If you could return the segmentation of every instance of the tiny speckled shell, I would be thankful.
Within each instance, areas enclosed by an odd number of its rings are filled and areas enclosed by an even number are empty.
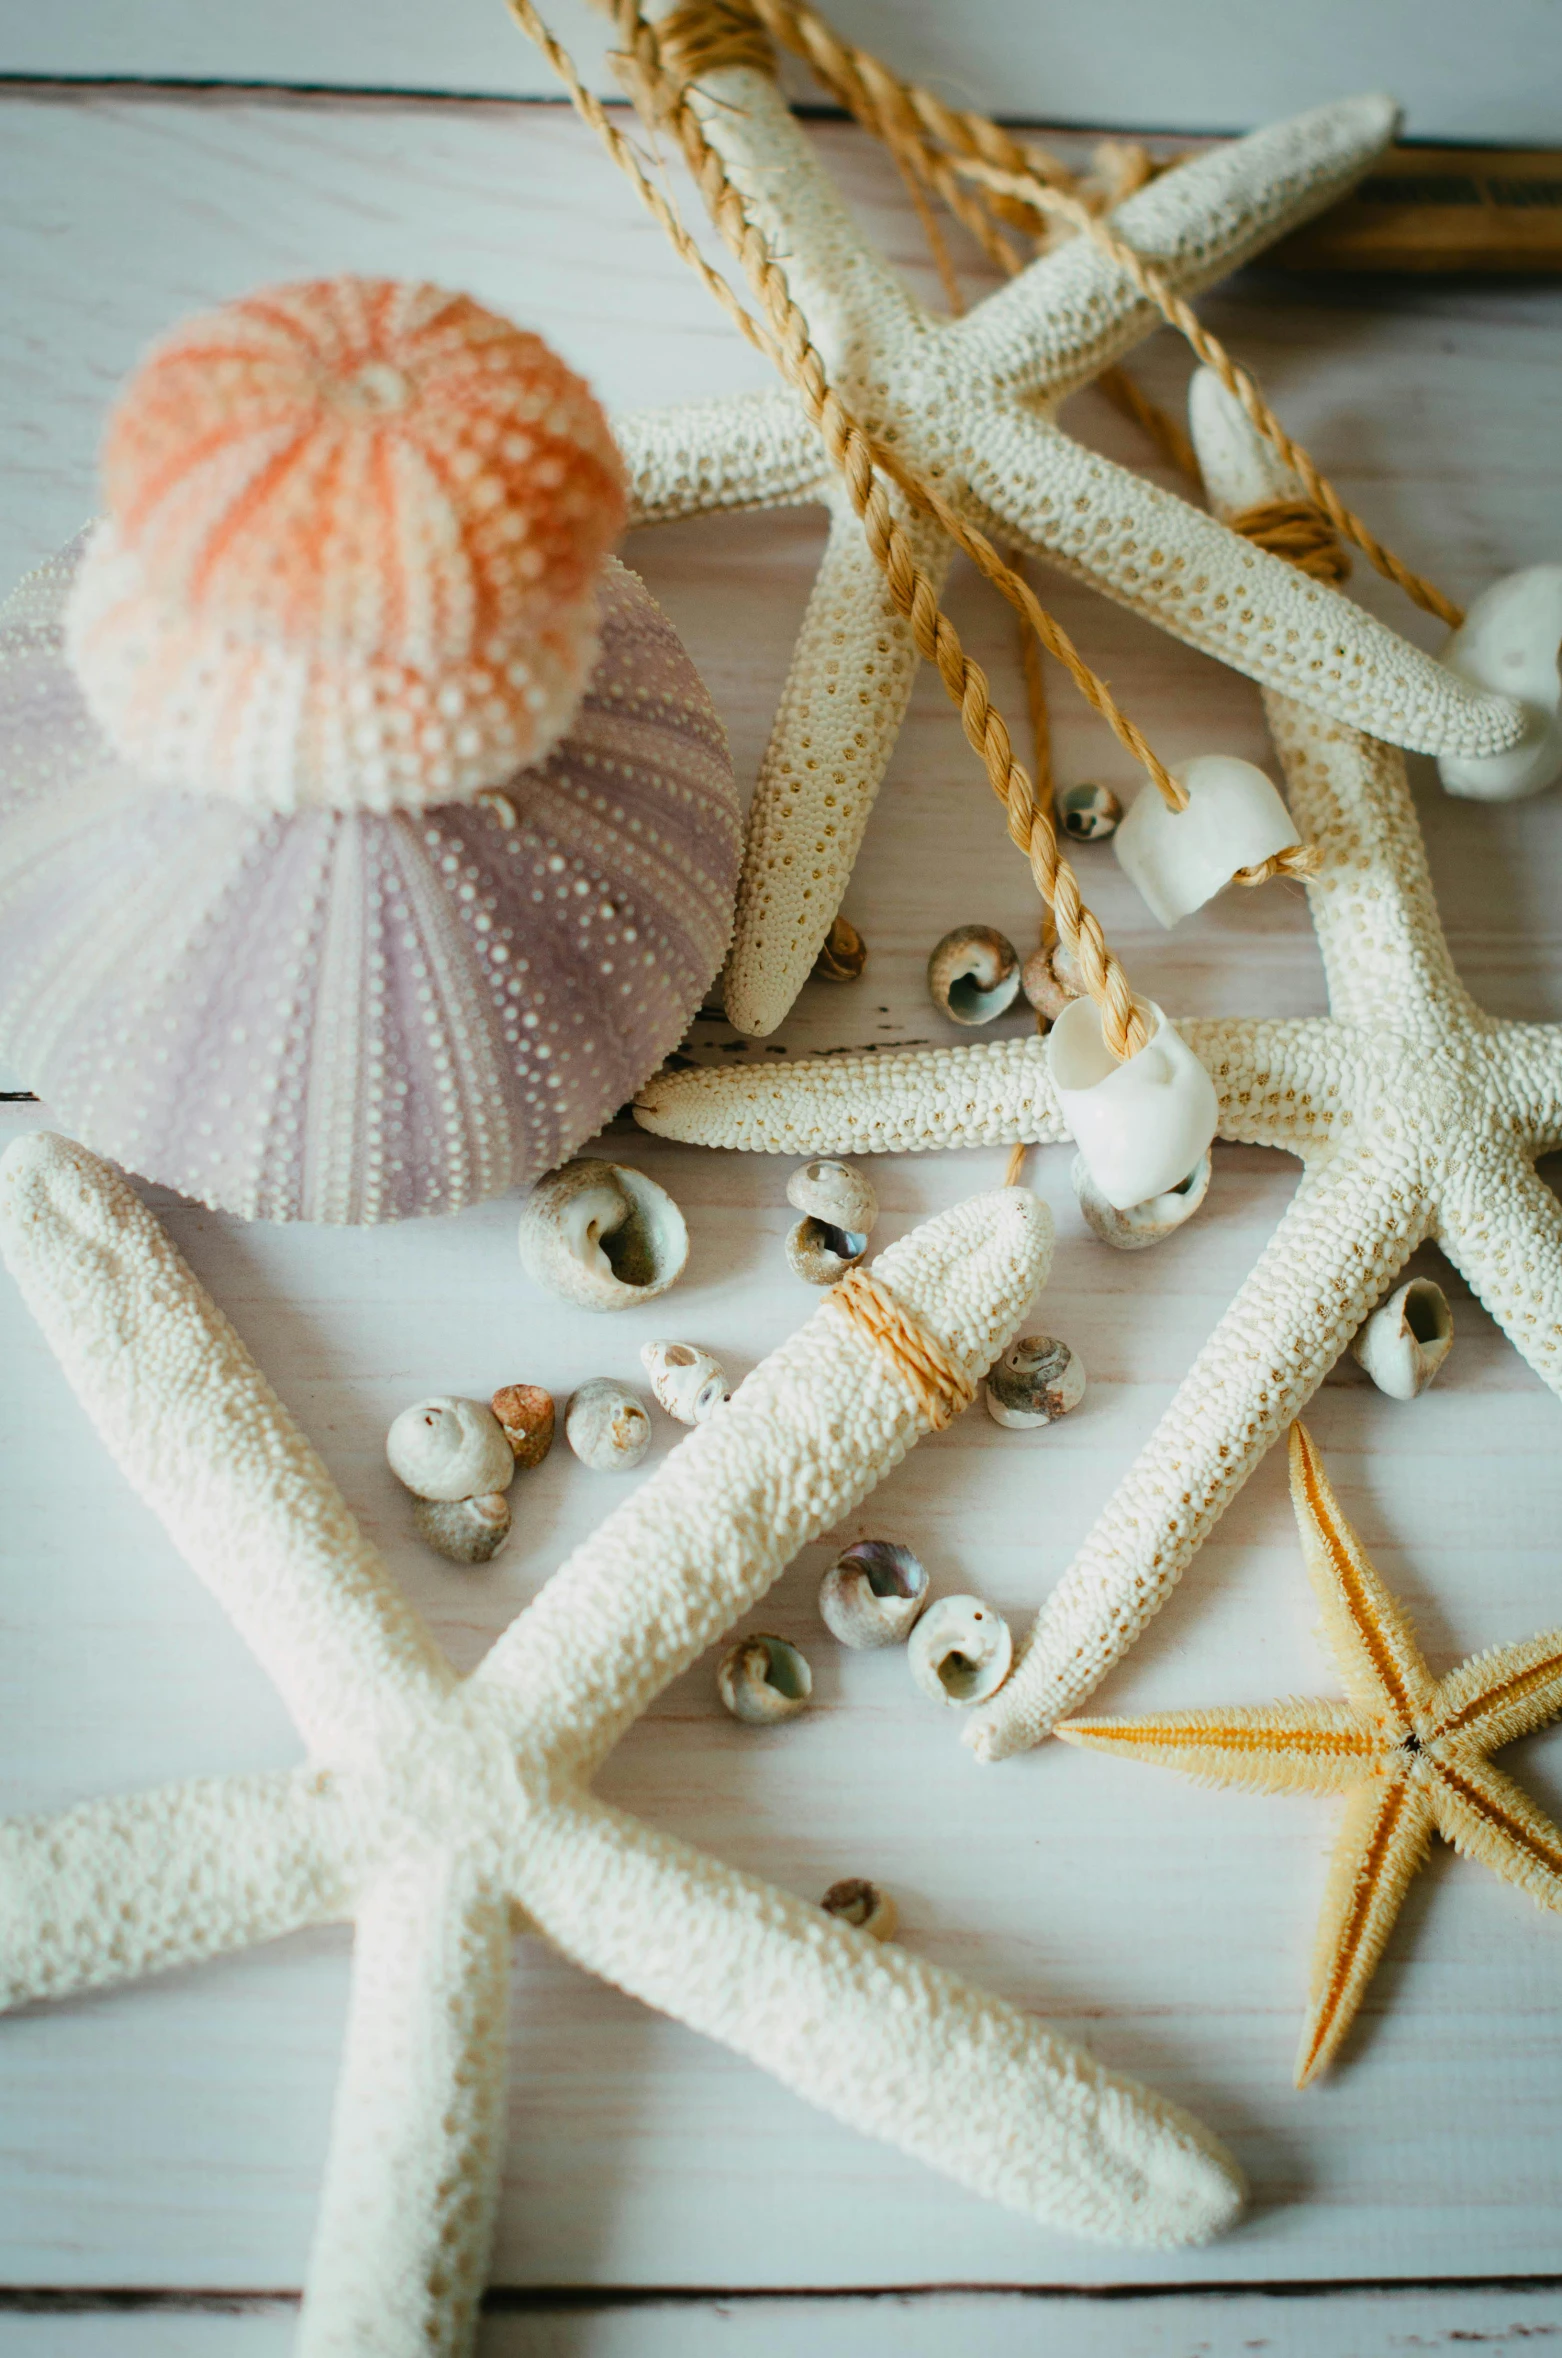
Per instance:
[[[876,1194],[869,1180],[853,1166],[837,1160],[815,1159],[795,1170],[787,1181],[787,1200],[794,1208],[818,1221],[845,1231],[869,1234],[879,1214]]]
[[[983,1391],[987,1414],[1000,1426],[1021,1430],[1036,1429],[1056,1422],[1079,1404],[1087,1388],[1084,1364],[1067,1343],[1046,1335],[1028,1335],[1011,1343],[990,1372]]]
[[[644,1404],[632,1391],[612,1378],[596,1378],[579,1387],[568,1402],[565,1424],[567,1442],[578,1458],[594,1470],[625,1472],[635,1468],[645,1456],[651,1442],[651,1422]]]
[[[975,1595],[961,1594],[939,1598],[920,1618],[908,1642],[908,1664],[915,1683],[929,1698],[951,1708],[966,1708],[989,1699],[1003,1683],[1012,1662],[1012,1637],[1005,1619]]]
[[[541,1386],[520,1384],[502,1387],[493,1394],[490,1405],[510,1445],[517,1470],[529,1470],[542,1463],[548,1454],[555,1434],[556,1411],[552,1395]]]
[[[927,975],[929,992],[936,1005],[954,1022],[967,1026],[982,1026],[1007,1011],[1021,992],[1021,966],[1014,945],[994,928],[969,924],[945,934],[929,956]]]
[[[690,1426],[708,1421],[730,1396],[724,1372],[712,1354],[697,1346],[659,1340],[642,1345],[640,1357],[660,1406],[677,1421]]]
[[[675,1282],[687,1262],[689,1239],[683,1216],[667,1192],[636,1169],[591,1157],[571,1162],[541,1182],[522,1210],[517,1241],[523,1266],[532,1280],[585,1310],[612,1311],[636,1306],[659,1296]]]
[[[1066,789],[1057,795],[1055,807],[1063,832],[1074,841],[1085,842],[1105,840],[1115,832],[1122,819],[1122,804],[1109,787],[1096,783],[1082,783]]]
[[[470,803],[412,815],[309,810],[289,819],[145,788],[105,744],[63,659],[59,618],[78,550],[24,582],[0,615],[0,1056],[95,1150],[204,1203],[251,1218],[369,1222],[458,1209],[551,1171],[633,1094],[680,1038],[721,963],[729,935],[740,843],[737,801],[722,727],[671,627],[635,576],[609,560],[602,583],[602,652],[571,732],[540,767],[517,774],[504,792],[514,822]]]
[[[893,1939],[898,1928],[898,1910],[892,1896],[870,1880],[853,1877],[837,1881],[826,1892],[820,1904],[826,1913],[865,1932],[870,1938],[881,1942]]]
[[[479,1401],[450,1396],[435,1396],[413,1404],[394,1419],[387,1436],[386,1455],[391,1469],[404,1486],[422,1499],[449,1502],[500,1491],[512,1481],[516,1463],[508,1440],[492,1411]]]
[[[417,1499],[413,1511],[414,1525],[427,1543],[448,1560],[465,1565],[491,1561],[511,1530],[512,1514],[506,1495],[496,1492],[452,1501]]]
[[[804,1710],[812,1693],[812,1673],[804,1655],[790,1641],[770,1633],[754,1632],[736,1642],[723,1657],[717,1672],[718,1695],[727,1711],[744,1724],[755,1726],[774,1725]]]

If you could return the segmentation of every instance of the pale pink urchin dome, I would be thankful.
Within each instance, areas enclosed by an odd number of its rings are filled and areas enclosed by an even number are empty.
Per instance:
[[[102,735],[65,658],[62,619],[82,560],[79,543],[21,585],[0,611],[0,1049],[63,1125],[98,1151],[212,1206],[253,1218],[371,1222],[450,1210],[541,1176],[599,1128],[677,1043],[726,953],[738,870],[741,818],[722,726],[678,638],[637,577],[609,558],[601,575],[601,652],[568,735],[489,802],[406,812],[312,809],[285,816],[220,799],[149,789]]]
[[[103,460],[108,516],[94,534],[70,601],[69,652],[93,715],[123,758],[152,782],[273,809],[418,807],[468,798],[544,755],[566,730],[596,651],[598,569],[625,522],[624,470],[605,418],[589,389],[538,339],[465,297],[430,286],[346,277],[267,290],[185,323],[151,350],[111,413]]]

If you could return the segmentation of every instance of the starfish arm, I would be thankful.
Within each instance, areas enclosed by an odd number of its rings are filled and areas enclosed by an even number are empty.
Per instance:
[[[1403,1739],[1431,1706],[1435,1690],[1406,1615],[1367,1558],[1344,1515],[1311,1438],[1298,1421],[1290,1435],[1290,1473],[1292,1498],[1308,1573],[1323,1614],[1322,1628],[1350,1699],[1360,1713]]]
[[[1562,1714],[1562,1630],[1553,1629],[1519,1644],[1490,1649],[1466,1661],[1440,1682],[1432,1715],[1433,1733],[1476,1745],[1482,1753],[1497,1750]]]
[[[1041,1610],[1014,1673],[990,1703],[970,1715],[965,1739],[982,1759],[998,1760],[1037,1742],[1093,1689],[1167,1599],[1190,1559],[1259,1460],[1310,1398],[1358,1325],[1430,1226],[1431,1208],[1411,1173],[1382,1158],[1371,1163],[1343,1156],[1308,1171],[1260,1260],[1215,1329],[1149,1440]]]
[[[318,1772],[302,1769],[278,1774],[198,1780],[83,1804],[57,1816],[0,1823],[0,2006],[54,1998],[203,1960],[346,1914],[351,1898]]]
[[[1016,2008],[747,1874],[742,1874],[588,1797],[558,1816],[530,1860],[518,1896],[541,1930],[575,1962],[750,2059],[797,2093],[859,2131],[882,2138],[974,2190],[1053,2226],[1105,2240],[1162,2248],[1203,2241],[1231,2222],[1242,2199],[1236,2168],[1208,2132],[1178,2108],[1103,2068],[1087,2052]]]
[[[1375,1779],[1349,1795],[1331,1861],[1311,1973],[1311,1999],[1295,2067],[1295,2085],[1304,2087],[1328,2066],[1345,2038],[1379,1960],[1409,1884],[1426,1855],[1434,1825],[1433,1809],[1423,1786],[1400,1772]]]
[[[1348,1705],[1321,1698],[1272,1704],[1174,1712],[1141,1719],[1062,1721],[1053,1732],[1067,1743],[1151,1762],[1208,1785],[1241,1787],[1253,1791],[1330,1793],[1350,1790],[1370,1774],[1380,1746],[1375,1735]]]
[[[971,440],[970,487],[994,523],[998,535],[1097,587],[1114,600],[1254,679],[1372,735],[1420,751],[1494,752],[1515,741],[1524,726],[1519,706],[1476,689],[1326,584],[1241,537],[1218,519],[1078,444],[1046,419],[1013,407],[994,411]]]
[[[1385,97],[1365,95],[1334,102],[1185,160],[1127,198],[1111,214],[1111,227],[1187,297],[1208,286],[1344,194],[1394,136],[1398,109]],[[953,331],[969,349],[973,378],[993,377],[1010,392],[1059,400],[1095,376],[1160,325],[1161,315],[1115,261],[1083,234],[1043,257],[977,308]]]
[[[839,907],[910,697],[918,659],[908,622],[897,613],[850,502],[832,488],[830,533],[750,805],[743,869],[724,986],[727,1015],[737,1029],[757,1037],[773,1030],[792,1007]],[[947,568],[951,546],[934,523],[909,514],[895,496],[918,559],[937,586]]]
[[[1562,1204],[1521,1153],[1492,1151],[1460,1157],[1446,1179],[1437,1232],[1446,1254],[1525,1360],[1552,1390],[1562,1395]]]
[[[372,1891],[358,1915],[345,2056],[298,2342],[299,2358],[342,2358],[343,2352],[373,2353],[373,2358],[458,2358],[469,2349],[491,2241],[502,2157],[511,1911],[507,1896],[490,1891],[470,1866],[440,1854],[391,1870]]]
[[[865,324],[871,322],[874,348],[935,330],[887,262],[867,243],[772,76],[749,68],[731,67],[703,73],[687,92],[705,132],[784,268],[788,290],[808,320],[810,333],[833,378],[850,380],[864,365],[871,381],[874,371]]]
[[[1562,1150],[1562,1044],[1556,1024],[1500,1021],[1492,1026],[1491,1051],[1502,1062],[1505,1100],[1514,1108],[1518,1129],[1531,1153],[1542,1154]]]
[[[830,470],[819,437],[790,391],[779,388],[691,401],[616,415],[612,426],[628,470],[631,528],[712,512],[800,505],[823,497]]]
[[[1057,1108],[1043,1041],[1032,1035],[966,1047],[875,1056],[820,1056],[772,1066],[696,1067],[658,1073],[643,1086],[633,1108],[638,1124],[656,1134],[700,1145],[803,1156],[928,1151],[1015,1143],[1060,1143],[1069,1137]],[[1328,1137],[1328,1079],[1334,1059],[1329,1026],[1307,1019],[1267,1023],[1180,1019],[1177,1027],[1209,1070],[1221,1101],[1220,1135],[1304,1153]]]
[[[194,1571],[218,1598],[282,1693],[312,1752],[335,1758],[367,1741],[376,1727],[450,1690],[455,1677],[354,1522],[331,1479],[223,1317],[123,1177],[72,1142],[43,1132],[15,1140],[0,1162],[0,1249],[86,1413],[136,1491],[158,1516]]]
[[[1464,1855],[1485,1864],[1503,1879],[1526,1891],[1538,1906],[1562,1911],[1562,1833],[1521,1787],[1483,1755],[1482,1749],[1473,1743],[1440,1743],[1428,1764],[1428,1787],[1438,1830]]]
[[[658,1692],[767,1589],[800,1547],[858,1503],[929,1428],[928,1416],[888,1353],[829,1298],[788,1342],[759,1365],[715,1418],[698,1427],[566,1563],[493,1648],[476,1676],[508,1690],[517,1737],[534,1756],[577,1769],[595,1764]],[[876,1257],[873,1271],[973,1385],[1011,1339],[1051,1262],[1051,1215],[1027,1190],[1009,1188],[975,1198],[926,1223]]]

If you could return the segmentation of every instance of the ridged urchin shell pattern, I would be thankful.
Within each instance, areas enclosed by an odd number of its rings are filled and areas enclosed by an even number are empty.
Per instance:
[[[739,810],[721,723],[671,627],[637,577],[610,559],[602,577],[603,649],[571,733],[543,763],[510,779],[503,808],[457,804],[421,813],[310,810],[288,817],[150,789],[103,742],[62,653],[61,614],[80,560],[80,542],[23,584],[0,614],[0,1043],[59,1118],[102,1153],[211,1205],[250,1217],[370,1222],[455,1209],[552,1169],[629,1097],[680,1037],[726,951],[740,852]]]
[[[157,782],[277,808],[422,806],[472,794],[546,752],[566,728],[596,648],[595,576],[626,515],[625,470],[595,397],[541,340],[465,297],[424,284],[347,277],[270,289],[184,323],[153,348],[122,391],[108,421],[103,470],[109,516],[94,537],[71,603],[69,643],[93,712],[123,755]]]

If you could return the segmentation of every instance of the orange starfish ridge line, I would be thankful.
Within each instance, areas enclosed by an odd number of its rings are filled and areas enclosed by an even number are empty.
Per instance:
[[[1206,1783],[1343,1794],[1347,1804],[1331,1861],[1312,1966],[1310,2001],[1296,2066],[1296,2084],[1303,2087],[1332,2061],[1350,2030],[1413,1876],[1427,1855],[1434,1831],[1551,1910],[1562,1911],[1562,1834],[1522,1789],[1491,1762],[1488,1753],[1562,1714],[1562,1631],[1486,1650],[1434,1681],[1403,1608],[1386,1588],[1341,1510],[1314,1446],[1299,1422],[1290,1435],[1292,1495],[1308,1571],[1324,1613],[1323,1634],[1339,1666],[1347,1698],[1189,1711],[1136,1720],[1074,1720],[1056,1728],[1064,1741],[1163,1763]]]

